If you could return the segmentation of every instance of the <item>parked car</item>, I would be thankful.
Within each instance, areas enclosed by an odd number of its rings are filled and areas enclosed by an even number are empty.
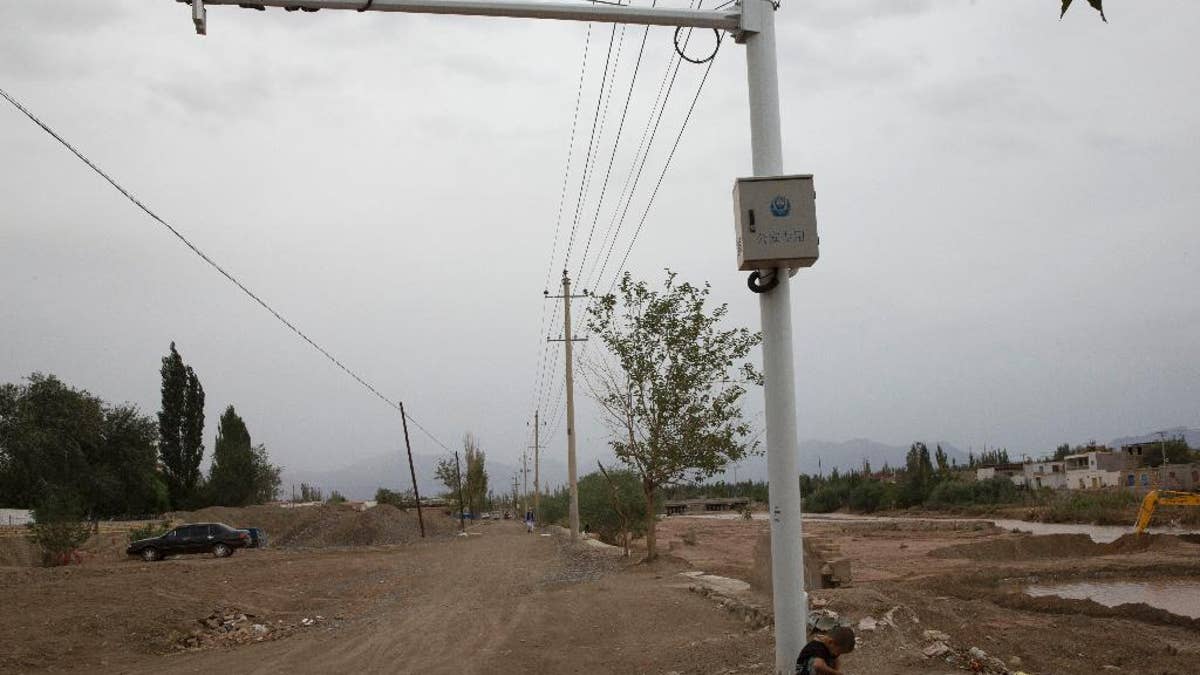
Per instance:
[[[131,543],[127,549],[127,554],[139,556],[146,561],[159,560],[169,555],[197,553],[211,553],[218,558],[231,556],[238,548],[247,547],[251,541],[250,533],[219,523],[199,523],[181,525],[158,537],[143,539]]]
[[[265,531],[260,528],[251,527],[240,529],[250,535],[250,542],[247,546],[247,548],[265,548],[267,545],[267,535]]]

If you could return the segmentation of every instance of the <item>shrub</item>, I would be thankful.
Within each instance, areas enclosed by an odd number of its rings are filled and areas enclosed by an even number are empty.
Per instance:
[[[887,486],[880,481],[868,480],[858,485],[850,491],[848,499],[850,507],[855,510],[869,513],[877,510],[885,506],[889,500],[889,491]]]
[[[68,564],[76,550],[90,537],[90,525],[83,521],[82,510],[78,499],[63,494],[52,494],[42,500],[33,510],[34,522],[28,526],[30,530],[29,540],[41,548],[43,565],[48,566]]]
[[[817,513],[826,513],[835,511],[843,505],[843,500],[840,493],[844,491],[832,486],[820,487],[805,500],[804,506],[807,511]]]

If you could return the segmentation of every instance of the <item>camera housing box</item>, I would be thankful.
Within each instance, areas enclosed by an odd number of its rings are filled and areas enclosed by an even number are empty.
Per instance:
[[[812,175],[790,175],[785,176],[737,178],[733,190],[738,262],[738,270],[810,267],[818,259],[818,242],[815,208],[815,192]]]

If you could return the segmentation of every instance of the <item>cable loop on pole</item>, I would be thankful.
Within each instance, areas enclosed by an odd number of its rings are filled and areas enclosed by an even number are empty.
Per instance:
[[[747,279],[747,283],[749,290],[757,294],[765,293],[774,289],[780,282],[778,268],[767,274],[764,280],[764,275],[757,271],[752,272]]]
[[[690,63],[700,65],[707,63],[713,60],[719,51],[723,37],[723,32],[715,28],[712,29],[716,37],[716,41],[713,52],[703,59],[694,59],[686,54],[680,44],[680,34],[683,29],[682,26],[675,29],[673,40],[675,50],[680,57]]]

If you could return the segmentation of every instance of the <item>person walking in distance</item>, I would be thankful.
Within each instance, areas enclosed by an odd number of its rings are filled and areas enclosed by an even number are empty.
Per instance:
[[[842,675],[843,671],[839,669],[839,657],[853,651],[855,647],[855,637],[853,631],[847,627],[839,627],[827,634],[819,635],[805,646],[800,653],[796,665],[796,675]]]
[[[526,511],[525,518],[524,517],[526,528],[528,533],[532,533],[534,530],[535,519],[534,514],[532,509]]]

